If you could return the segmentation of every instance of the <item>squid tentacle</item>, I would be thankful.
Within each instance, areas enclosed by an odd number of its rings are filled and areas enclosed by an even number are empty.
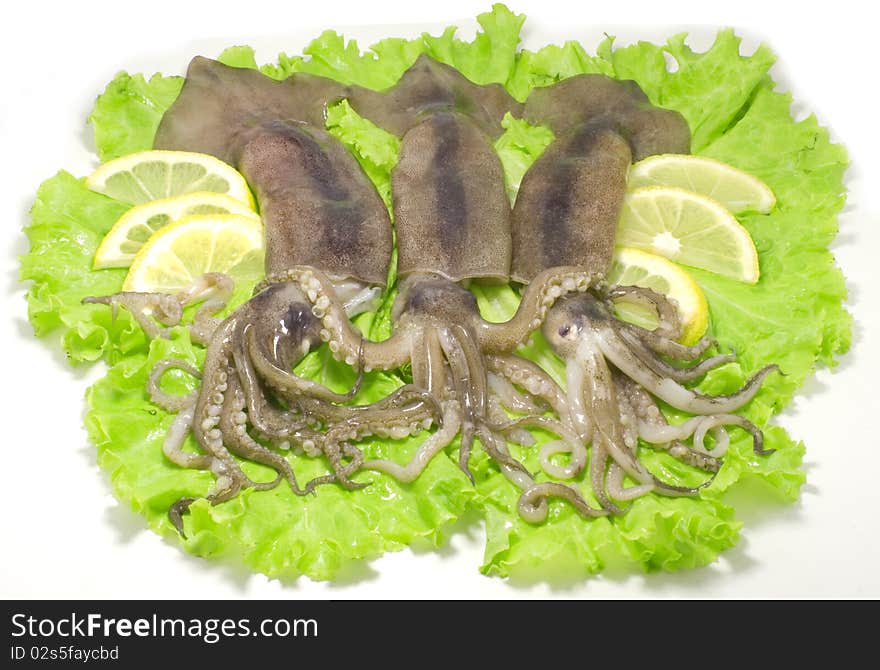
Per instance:
[[[314,478],[307,483],[304,489],[305,493],[312,493],[318,485],[336,483],[348,490],[357,490],[369,487],[369,482],[355,482],[349,477],[363,464],[363,454],[348,442],[343,443],[331,442],[324,445],[322,450],[332,467],[333,473]],[[343,458],[351,458],[353,463],[347,464],[343,463]]]
[[[352,388],[347,393],[337,393],[317,382],[299,376],[289,371],[282,369],[263,352],[256,341],[254,330],[250,325],[245,325],[241,336],[245,342],[248,355],[259,377],[272,387],[288,396],[295,396],[302,395],[328,402],[344,402],[354,397],[359,391],[363,378],[363,365],[359,366],[359,373],[356,381]],[[357,358],[362,361],[362,356]]]
[[[568,414],[566,395],[556,382],[539,366],[533,362],[515,355],[491,355],[486,357],[487,369],[503,377],[513,384],[524,389],[531,395],[544,401],[553,411],[556,415],[562,417]]]
[[[228,373],[229,387],[221,416],[219,427],[224,439],[224,443],[228,445],[231,452],[238,456],[272,468],[278,476],[273,484],[277,485],[281,478],[286,479],[295,494],[300,495],[304,493],[298,484],[293,468],[284,457],[260,444],[247,433],[247,424],[246,403],[243,391],[234,370],[230,369]]]
[[[149,339],[157,339],[161,337],[168,337],[171,328],[179,323],[183,314],[183,307],[174,295],[143,292],[123,291],[111,295],[103,296],[89,296],[82,299],[82,304],[104,304],[110,306],[113,319],[117,315],[119,307],[122,307],[132,315]]]
[[[503,425],[511,419],[508,411],[497,396],[491,393],[487,400],[487,421],[491,430],[499,432],[498,427]],[[526,447],[530,447],[535,445],[536,441],[533,435],[526,428],[520,427],[514,427],[502,433],[510,443]],[[539,416],[541,412],[539,409],[538,412],[530,414],[530,416]]]
[[[674,457],[688,464],[708,472],[717,473],[720,469],[722,462],[717,453],[713,455],[701,452],[684,444],[682,440],[692,435],[700,420],[709,417],[694,417],[688,427],[680,426],[674,427],[669,425],[653,398],[641,387],[619,371],[615,371],[614,379],[618,394],[619,402],[625,403],[632,409],[635,428],[640,438],[656,449],[665,449]]]
[[[594,518],[607,515],[608,511],[604,509],[595,509],[589,505],[574,487],[557,482],[540,482],[532,485],[521,494],[517,505],[519,513],[527,522],[535,524],[545,521],[548,513],[546,499],[552,497],[561,498],[572,504],[577,511],[585,518]]]
[[[469,333],[460,326],[451,326],[438,331],[439,340],[450,369],[455,393],[461,407],[461,447],[459,451],[459,466],[472,482],[475,481],[468,467],[468,461],[474,438],[478,438],[483,448],[492,459],[510,469],[527,473],[525,466],[510,455],[506,450],[500,448],[486,421],[486,370],[475,344]]]
[[[617,404],[619,408],[621,427],[625,447],[636,459],[637,455],[638,427],[636,416],[636,412],[630,397],[623,393],[617,383],[619,375],[612,374],[612,381],[616,394]],[[609,467],[606,480],[609,494],[612,498],[622,501],[632,500],[655,490],[655,483],[643,483],[628,487],[624,487],[625,472],[619,464],[612,462]]]
[[[633,301],[650,306],[656,313],[658,320],[658,325],[653,332],[660,336],[676,340],[682,335],[682,326],[679,312],[676,306],[666,296],[646,287],[612,285],[606,293],[607,298],[613,303],[620,301]]]
[[[778,370],[778,366],[774,364],[764,367],[749,379],[740,390],[728,395],[708,396],[686,388],[671,379],[662,377],[653,371],[640,364],[636,357],[610,327],[604,326],[596,329],[596,340],[603,354],[619,369],[655,395],[676,408],[695,414],[728,413],[734,412],[751,400],[758,391],[763,380],[772,372]]]
[[[186,496],[180,498],[171,505],[168,511],[168,515],[169,519],[181,538],[185,540],[188,539],[184,528],[183,515],[187,512],[189,508],[198,498]]]
[[[383,469],[385,461],[375,461],[380,467],[370,468],[364,461],[363,455],[350,441],[375,434],[397,438],[416,433],[421,429],[430,425],[435,407],[429,403],[417,401],[408,406],[390,407],[380,410],[374,409],[367,421],[361,417],[353,418],[334,424],[320,440],[320,448],[331,464],[334,473],[314,479],[306,485],[306,491],[310,491],[319,483],[337,482],[347,488],[361,488],[367,485],[351,481],[349,476],[359,469]],[[342,456],[353,459],[347,466],[341,463]]]
[[[590,484],[593,491],[602,508],[606,510],[611,514],[619,515],[624,513],[624,510],[614,503],[606,490],[606,473],[608,468],[610,457],[604,445],[604,441],[598,441],[594,439],[591,449],[589,468],[589,474]]]
[[[271,439],[296,439],[301,446],[307,438],[303,435],[315,436],[316,431],[307,429],[314,426],[315,422],[309,420],[299,409],[280,409],[272,406],[262,387],[261,382],[242,343],[238,341],[233,350],[233,357],[237,373],[245,396],[248,418],[255,429],[262,435]]]
[[[655,352],[666,356],[677,361],[691,361],[701,357],[711,348],[717,344],[716,340],[710,336],[706,335],[693,345],[683,345],[675,340],[664,336],[654,331],[645,329],[630,323],[622,322],[615,322],[615,327],[631,334]]]
[[[445,392],[445,386],[446,372],[444,366],[444,356],[436,326],[426,326],[414,334],[413,338],[412,373],[413,385],[418,388],[425,389],[430,396],[440,398]]]
[[[231,277],[222,273],[207,273],[196,279],[187,287],[175,296],[182,306],[200,301],[202,302],[193,317],[193,322],[189,327],[191,338],[196,342],[207,346],[223,320],[213,316],[223,310],[233,294],[234,282]]]
[[[224,308],[232,294],[234,283],[230,277],[221,273],[207,273],[197,278],[177,294],[126,291],[104,296],[88,296],[82,299],[82,304],[105,304],[110,306],[114,318],[120,306],[127,310],[141,327],[149,339],[168,338],[172,327],[180,324],[185,306],[199,302],[203,302],[193,317],[193,323],[189,325],[190,336],[194,342],[205,345],[210,342],[221,321],[211,316]]]
[[[753,452],[759,455],[768,455],[773,453],[776,449],[763,449],[763,433],[756,425],[744,417],[733,414],[707,415],[694,431],[694,449],[709,456],[722,456],[727,447],[727,440],[723,445],[717,444],[711,453],[703,445],[705,435],[708,430],[723,430],[723,426],[734,425],[746,430],[753,437]]]
[[[231,352],[230,335],[236,327],[235,319],[229,319],[223,325],[219,336],[214,339],[206,357],[202,385],[197,398],[192,425],[192,431],[200,448],[212,457],[211,469],[217,477],[214,490],[205,497],[213,501],[223,501],[236,494],[241,488],[252,487],[259,489],[275,484],[253,482],[242,470],[224,444],[223,433],[219,427],[224,406],[229,395]]]
[[[589,411],[594,427],[593,441],[599,440],[611,458],[623,468],[626,473],[641,484],[650,484],[652,480],[651,475],[630,450],[636,446],[627,444],[619,420],[620,413],[610,371],[593,332],[586,332],[579,342],[575,356],[582,369],[586,370],[585,381],[585,389]]]
[[[587,462],[587,450],[584,442],[574,430],[562,422],[554,418],[540,415],[528,415],[523,417],[518,417],[505,423],[492,425],[492,430],[502,434],[508,434],[513,430],[525,426],[541,428],[555,434],[561,439],[548,442],[542,445],[539,455],[544,472],[561,479],[569,479],[577,476],[582,472]],[[561,453],[570,453],[569,465],[563,467],[557,466],[550,460],[552,456]]]
[[[528,338],[529,334],[540,328],[546,317],[548,311],[560,297],[574,292],[585,293],[589,288],[599,286],[604,277],[601,273],[588,272],[575,267],[558,267],[546,270],[540,273],[525,287],[516,313],[509,321],[502,323],[493,323],[480,319],[478,334],[480,349],[485,353],[503,354],[511,352]]]
[[[182,447],[191,429],[195,413],[196,403],[194,396],[189,403],[182,407],[175,417],[163,442],[163,452],[168,459],[177,465],[189,469],[198,469],[205,470],[210,469],[213,457],[206,454],[194,454],[183,452]]]
[[[404,467],[387,459],[377,459],[366,461],[363,465],[363,469],[377,470],[390,475],[401,482],[408,483],[416,479],[438,453],[452,443],[459,431],[461,419],[457,402],[448,401],[443,404],[443,413],[444,419],[443,426],[433,433],[417,448],[416,452]]]
[[[720,458],[702,453],[688,446],[680,441],[672,441],[674,442],[664,444],[656,445],[660,448],[666,447],[670,455],[679,460],[693,467],[712,473],[719,473],[723,462]]]
[[[147,391],[152,402],[167,411],[172,412],[179,412],[193,403],[198,391],[194,391],[186,395],[181,396],[169,394],[163,391],[160,384],[162,376],[169,370],[175,369],[183,371],[200,380],[203,374],[194,365],[182,359],[171,358],[159,361],[154,365],[149,374],[147,384]]]
[[[541,407],[531,398],[517,390],[507,377],[497,373],[490,372],[487,376],[488,388],[492,396],[501,407],[511,412],[523,414],[542,414],[546,409]]]
[[[447,329],[440,329],[438,333],[438,339],[442,350],[450,368],[455,395],[459,403],[461,412],[460,427],[461,436],[458,462],[459,467],[474,485],[475,480],[469,468],[468,462],[477,430],[476,422],[478,418],[479,409],[475,407],[476,402],[471,393],[473,389],[472,384],[474,377],[474,371],[469,368],[465,353],[462,348],[462,343]]]
[[[625,472],[617,463],[611,462],[606,475],[606,484],[608,493],[613,500],[622,501],[630,501],[654,491],[658,491],[658,485],[663,485],[659,481],[649,484],[639,484],[628,487],[624,486]]]
[[[620,329],[617,333],[626,343],[632,353],[643,363],[657,374],[680,383],[685,383],[693,381],[703,376],[711,370],[724,364],[735,361],[735,356],[731,354],[719,354],[703,360],[691,366],[678,368],[665,361],[626,330]]]
[[[578,429],[572,425],[571,406],[564,392],[554,380],[537,364],[514,355],[491,355],[486,358],[488,369],[493,371],[499,381],[503,380],[512,386],[519,385],[531,396],[547,404],[560,420],[550,425],[547,417],[539,417],[540,409],[527,397],[514,408],[529,414],[509,424],[498,424],[491,427],[511,437],[511,431],[532,421],[534,425],[545,428],[563,438],[543,445],[539,454],[543,471],[559,478],[569,478],[577,476],[584,468],[587,460],[586,443],[589,439],[582,432],[590,431],[588,427],[581,427],[580,440],[576,434]],[[571,456],[568,465],[560,467],[551,462],[552,455],[568,452]]]

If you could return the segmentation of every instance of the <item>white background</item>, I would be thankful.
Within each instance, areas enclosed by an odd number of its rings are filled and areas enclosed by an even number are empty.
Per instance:
[[[365,47],[383,36],[409,36],[455,23],[468,38],[474,33],[476,14],[489,9],[489,2],[281,2],[243,1],[115,3],[16,3],[17,11],[5,10],[0,35],[5,48],[0,96],[0,209],[5,230],[0,350],[3,356],[0,515],[0,598],[534,598],[880,598],[878,426],[880,311],[878,303],[880,135],[877,130],[877,28],[863,2],[814,3],[639,1],[598,3],[509,0],[513,11],[527,14],[525,46],[577,39],[592,51],[606,31],[623,44],[642,38],[657,41],[685,29],[694,34],[693,47],[703,50],[717,26],[733,26],[744,39],[744,53],[766,40],[780,59],[772,72],[780,88],[795,93],[797,117],[810,110],[849,150],[852,162],[846,181],[850,194],[833,250],[848,279],[855,324],[853,348],[834,372],[820,371],[778,421],[806,445],[807,483],[797,504],[740,515],[746,523],[740,544],[708,568],[680,573],[592,578],[568,585],[516,584],[480,575],[483,529],[472,526],[439,552],[392,553],[368,565],[359,579],[333,584],[301,580],[286,584],[189,556],[145,529],[143,520],[114,499],[82,427],[84,390],[102,371],[69,368],[55,342],[35,340],[27,320],[23,286],[17,282],[18,256],[28,248],[21,230],[38,184],[62,168],[83,176],[97,164],[86,118],[95,98],[117,71],[180,74],[193,54],[216,56],[225,45],[256,45],[258,62],[272,61],[280,50],[296,53],[325,28],[336,28]]]

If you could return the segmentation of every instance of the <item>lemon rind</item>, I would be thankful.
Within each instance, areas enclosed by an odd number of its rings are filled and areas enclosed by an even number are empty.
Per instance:
[[[734,213],[754,212],[764,214],[769,213],[776,206],[776,199],[775,195],[768,185],[759,178],[745,171],[723,162],[709,157],[680,154],[657,154],[646,158],[631,166],[628,178],[634,189],[650,185],[664,186],[664,184],[651,184],[652,173],[666,164],[687,162],[695,166],[701,165],[718,172],[729,175],[735,180],[748,186],[745,190],[750,192],[757,197],[743,199],[750,205],[730,210]],[[638,180],[646,180],[645,184],[638,185]]]

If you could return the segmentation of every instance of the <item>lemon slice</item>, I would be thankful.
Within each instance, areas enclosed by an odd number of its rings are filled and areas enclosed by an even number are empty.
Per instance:
[[[688,345],[696,342],[706,331],[708,324],[708,303],[702,290],[690,274],[679,266],[662,257],[632,248],[618,248],[615,253],[608,279],[609,283],[624,286],[637,286],[652,289],[673,300],[678,310],[683,328],[681,342]],[[615,304],[615,311],[618,317],[645,328],[654,329],[658,323],[656,313],[648,306],[633,301],[621,300]]]
[[[769,213],[777,202],[773,192],[763,181],[743,171],[713,159],[697,156],[677,154],[663,154],[649,157],[633,165],[629,171],[628,182],[630,189],[653,185],[677,187],[704,195],[720,202],[734,214],[748,212]]]
[[[617,245],[636,248],[665,257],[673,261],[703,269],[748,283],[756,283],[760,277],[757,252],[748,232],[725,207],[715,200],[696,193],[673,187],[650,186],[636,189],[628,193],[624,200],[617,232]]]
[[[223,193],[255,209],[252,195],[243,176],[228,164],[208,154],[178,151],[150,150],[124,156],[105,163],[96,169],[85,181],[88,188],[124,202],[135,204],[201,191]]]
[[[136,254],[144,244],[158,229],[186,216],[202,214],[235,214],[252,218],[260,222],[259,216],[246,205],[231,197],[223,194],[207,192],[199,192],[180,196],[153,201],[133,207],[120,217],[101,242],[95,254],[93,266],[94,270],[130,266]]]
[[[136,254],[123,285],[123,291],[165,292],[174,293],[183,289],[206,272],[221,272],[238,279],[257,279],[264,274],[264,246],[262,225],[251,217],[231,214],[216,215],[197,215],[186,217],[159,229]]]

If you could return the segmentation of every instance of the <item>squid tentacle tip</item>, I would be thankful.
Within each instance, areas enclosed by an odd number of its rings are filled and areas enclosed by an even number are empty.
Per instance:
[[[466,460],[459,462],[459,468],[464,474],[470,482],[472,486],[476,486],[475,478]]]
[[[188,510],[191,505],[196,501],[196,497],[182,497],[172,504],[168,511],[168,515],[169,519],[181,538],[187,540],[188,538],[184,529],[183,516]]]

